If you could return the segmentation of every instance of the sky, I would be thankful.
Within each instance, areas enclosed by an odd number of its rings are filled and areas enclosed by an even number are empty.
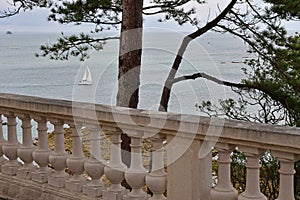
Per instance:
[[[8,18],[0,18],[0,32],[5,32],[9,30],[15,32],[76,32],[80,32],[88,30],[91,30],[95,27],[91,25],[84,25],[76,26],[71,24],[67,25],[61,25],[56,22],[46,21],[49,14],[49,10],[45,9],[37,8],[36,9],[30,10]],[[213,17],[215,16],[218,9],[218,7],[223,8],[228,4],[229,0],[208,0],[205,4],[198,6],[197,11],[198,14],[206,23],[208,16]],[[144,17],[144,28],[150,27],[161,28],[176,30],[184,32],[194,30],[196,28],[188,25],[181,27],[173,22],[158,23],[158,16],[153,16],[149,17]],[[9,2],[12,2],[14,0],[0,0],[0,10],[6,9],[10,7]],[[297,29],[300,23],[287,22],[289,23],[287,25],[289,29]],[[191,7],[196,5],[195,1],[189,5]],[[147,0],[143,3],[147,5]]]
[[[0,32],[10,30],[16,32],[59,32],[64,31],[75,32],[79,32],[87,30],[92,30],[94,26],[88,25],[82,25],[78,26],[72,25],[62,25],[55,22],[50,22],[46,20],[49,14],[49,10],[45,9],[37,8],[32,10],[26,11],[12,17],[1,19],[0,17]],[[159,16],[153,16],[149,17],[144,17],[144,27],[159,27],[163,28],[187,31],[194,30],[195,28],[188,25],[181,27],[174,22],[170,22],[158,23]],[[197,12],[207,21],[207,16],[212,13],[212,10],[217,10],[217,3],[221,7],[225,6],[229,0],[216,0],[211,0],[207,3],[197,7],[201,8]],[[10,7],[9,2],[12,2],[12,0],[0,0],[0,10],[6,9]],[[191,7],[197,4],[194,2],[189,5]],[[146,0],[144,5],[147,5],[147,0]]]

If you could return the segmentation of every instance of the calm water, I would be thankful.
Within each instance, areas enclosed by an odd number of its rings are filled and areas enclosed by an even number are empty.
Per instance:
[[[101,52],[90,52],[90,59],[84,62],[80,62],[78,58],[73,58],[68,61],[54,61],[47,58],[35,58],[34,53],[39,53],[39,45],[49,42],[53,43],[60,34],[54,34],[36,33],[32,34],[26,33],[15,33],[11,35],[0,34],[0,92],[30,95],[51,98],[93,102],[111,105],[115,105],[115,99],[117,87],[117,71],[118,41],[109,41]],[[239,40],[227,35],[218,35],[210,33],[197,40],[190,45],[185,55],[178,74],[185,75],[201,72],[205,72],[224,80],[239,81],[243,76],[240,68],[245,66],[240,63],[247,57],[246,48]],[[152,109],[157,110],[163,84],[165,80],[184,34],[173,32],[157,32],[152,30],[144,33],[144,48],[143,52],[140,95],[140,108]],[[198,79],[178,83],[174,86],[169,111],[185,113],[199,114],[194,105],[204,100],[216,101],[220,98],[225,98],[231,95],[230,90],[226,89],[208,81]],[[91,71],[93,79],[93,86],[81,86],[77,84],[81,79],[83,75],[83,69],[85,65],[88,65]]]
[[[27,34],[16,33],[12,35],[0,34],[0,92],[14,93],[53,98],[82,100],[106,104],[114,104],[116,91],[117,69],[118,41],[112,41],[107,43],[103,51],[97,52],[91,52],[90,59],[84,62],[81,62],[75,58],[68,61],[53,61],[46,58],[35,58],[34,53],[39,52],[39,45],[49,42],[53,43],[58,35],[54,34]],[[189,46],[179,72],[182,75],[192,74],[198,72],[205,72],[223,79],[234,81],[239,81],[242,76],[240,68],[244,65],[236,62],[243,61],[247,56],[245,47],[238,40],[226,35],[217,36],[216,34],[208,34],[194,42]],[[156,109],[162,87],[183,36],[183,34],[173,32],[148,32],[144,33],[144,45],[142,71],[141,77],[142,83],[140,95],[141,97],[140,107]],[[176,84],[174,90],[170,106],[172,111],[178,111],[179,103],[182,112],[187,113],[193,112],[194,108],[194,104],[201,100],[219,98],[227,93],[221,92],[220,94],[221,87],[216,91],[217,86],[206,81],[200,80],[183,82]],[[94,82],[93,86],[78,86],[77,83],[82,78],[84,65],[88,65],[91,70]],[[80,97],[83,92],[85,93],[92,92],[96,98],[86,98]]]

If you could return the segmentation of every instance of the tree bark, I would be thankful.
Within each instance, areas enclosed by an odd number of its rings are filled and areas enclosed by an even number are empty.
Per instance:
[[[139,99],[140,73],[141,60],[142,52],[142,27],[143,21],[142,14],[143,4],[143,0],[123,0],[123,7],[122,18],[121,33],[119,55],[119,65],[118,82],[117,105],[118,106],[133,108],[137,108]],[[122,159],[125,164],[129,167],[130,161],[130,138],[126,135],[122,133],[122,142],[121,146],[122,150]]]
[[[223,11],[213,20],[207,23],[205,26],[190,34],[185,37],[184,38],[179,49],[168,76],[165,82],[165,84],[162,93],[160,102],[159,111],[167,111],[171,93],[171,90],[173,85],[173,81],[176,75],[178,69],[180,65],[184,54],[190,42],[195,39],[199,37],[203,34],[215,27],[230,11],[233,7],[236,4],[237,0],[231,0],[231,1]]]
[[[140,81],[140,70],[142,50],[142,16],[143,0],[123,0],[123,10],[122,17],[121,36],[120,40],[119,61],[118,87],[117,102],[117,106],[120,106],[133,108],[137,108],[139,95],[138,97]]]

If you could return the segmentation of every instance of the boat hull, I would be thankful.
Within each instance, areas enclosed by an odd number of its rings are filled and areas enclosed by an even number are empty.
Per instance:
[[[92,85],[92,82],[85,81],[81,81],[77,84],[80,85]]]

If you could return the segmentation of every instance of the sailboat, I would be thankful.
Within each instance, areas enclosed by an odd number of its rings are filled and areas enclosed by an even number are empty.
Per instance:
[[[90,70],[88,66],[86,66],[85,69],[83,77],[81,81],[79,81],[79,85],[91,85],[92,83],[92,78]]]

